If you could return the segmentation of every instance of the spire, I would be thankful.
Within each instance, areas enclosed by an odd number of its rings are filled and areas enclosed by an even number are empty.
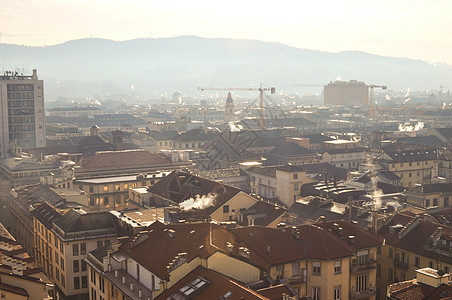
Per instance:
[[[228,96],[226,100],[227,105],[229,103],[233,103],[233,101],[231,93],[229,91]]]

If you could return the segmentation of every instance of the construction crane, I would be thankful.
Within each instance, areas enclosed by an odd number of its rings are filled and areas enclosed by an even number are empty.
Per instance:
[[[259,91],[260,93],[260,109],[259,113],[260,119],[260,126],[262,129],[266,126],[264,124],[263,107],[264,109],[263,102],[263,92],[266,91],[270,91],[272,95],[273,94],[275,93],[275,88],[273,87],[268,88],[264,87],[262,83],[260,83],[259,88],[233,87],[198,87],[198,90],[202,91],[211,90],[227,90],[232,91],[230,90],[239,91]]]
[[[374,94],[374,88],[381,88],[382,90],[386,90],[388,86],[380,85],[368,84],[370,85],[366,85],[370,90],[369,109],[369,117],[374,117],[375,115],[375,111]]]

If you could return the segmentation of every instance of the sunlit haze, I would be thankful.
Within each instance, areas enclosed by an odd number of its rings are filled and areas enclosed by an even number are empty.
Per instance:
[[[127,40],[137,38],[150,38],[171,37],[183,35],[194,35],[202,37],[216,37],[250,39],[283,43],[294,47],[335,52],[347,50],[357,50],[387,56],[405,57],[452,64],[452,41],[449,36],[452,31],[452,20],[449,15],[452,10],[452,1],[419,1],[415,0],[391,1],[361,1],[357,0],[335,1],[225,1],[221,2],[196,0],[188,1],[99,0],[0,0],[0,43],[39,46],[57,44],[70,40],[91,37],[119,40]]]

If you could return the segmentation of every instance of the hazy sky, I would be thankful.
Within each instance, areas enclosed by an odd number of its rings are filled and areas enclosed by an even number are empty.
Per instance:
[[[334,52],[346,50],[358,50],[382,55],[415,58],[431,61],[447,62],[452,65],[452,0],[374,0],[276,1],[252,1],[240,0],[219,1],[189,0],[181,1],[161,0],[157,1],[151,0],[0,0],[0,43],[6,43],[39,46],[59,43],[74,39],[93,37],[121,40],[148,37],[169,37],[183,35],[194,35],[204,37],[240,38],[279,42],[301,48],[315,49]]]

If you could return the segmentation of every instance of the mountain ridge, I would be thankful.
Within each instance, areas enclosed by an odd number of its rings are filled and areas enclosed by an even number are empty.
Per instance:
[[[409,88],[416,90],[427,90],[436,89],[443,83],[448,86],[452,76],[452,66],[442,63],[434,64],[421,60],[378,55],[356,50],[334,52],[297,48],[279,43],[245,39],[207,38],[192,36],[179,36],[181,37],[152,39],[144,38],[121,41],[98,38],[90,38],[74,40],[55,45],[35,47],[7,44],[0,44],[0,57],[3,61],[3,67],[16,65],[23,66],[28,74],[34,68],[38,69],[39,77],[46,81],[46,95],[53,96],[79,97],[110,93],[130,93],[130,86],[134,84],[137,94],[149,96],[164,92],[179,90],[186,94],[197,95],[196,86],[242,86],[251,83],[263,82],[289,93],[303,90],[292,85],[297,84],[325,84],[334,80],[339,76],[345,80],[356,79],[368,83],[388,85],[390,89],[399,90]]]

